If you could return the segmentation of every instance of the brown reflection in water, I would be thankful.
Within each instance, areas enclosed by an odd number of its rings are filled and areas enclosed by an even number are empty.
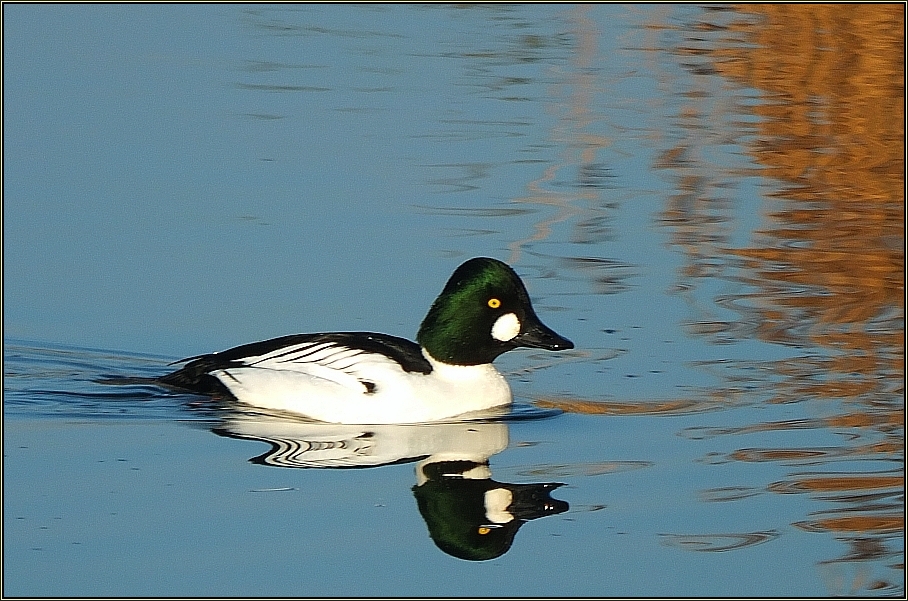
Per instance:
[[[741,298],[751,319],[758,323],[757,336],[768,341],[822,346],[839,352],[831,356],[778,364],[783,386],[775,401],[798,400],[806,396],[870,401],[878,391],[881,401],[891,401],[903,391],[904,345],[904,14],[902,6],[869,6],[858,9],[843,5],[761,5],[744,9],[760,17],[760,21],[741,20],[737,25],[758,48],[721,47],[714,58],[717,72],[761,90],[766,100],[752,109],[761,118],[750,154],[764,169],[763,174],[778,179],[781,187],[769,194],[780,200],[759,243],[743,248],[729,248],[728,252],[742,259],[744,281],[755,289]],[[889,412],[893,406],[873,404],[871,410]]]
[[[714,410],[718,408],[718,404],[705,400],[683,399],[660,401],[619,402],[605,401],[597,401],[578,399],[539,399],[535,403],[538,407],[559,409],[566,412],[596,415],[652,415],[669,414],[673,415]]]
[[[828,518],[795,523],[795,525],[809,531],[867,532],[897,533],[904,530],[904,516],[845,516],[843,517]],[[879,552],[879,548],[875,546],[875,552]]]
[[[865,445],[825,447],[771,449],[759,449],[751,448],[739,449],[728,455],[729,460],[752,462],[758,462],[773,461],[788,464],[795,464],[802,465],[812,463],[826,463],[835,458],[869,458],[873,455],[878,455],[877,459],[885,460],[901,450],[898,446],[885,442]]]
[[[681,431],[681,435],[691,439],[699,440],[723,435],[803,429],[836,428],[859,428],[872,427],[877,430],[893,433],[893,437],[884,442],[875,443],[882,449],[897,453],[904,446],[898,438],[898,431],[904,427],[903,414],[882,415],[868,413],[856,412],[852,414],[838,415],[822,418],[815,418],[775,421],[737,427],[720,428],[692,427]]]
[[[824,429],[849,436],[840,447],[741,449],[727,456],[731,460],[801,464],[849,460],[850,473],[797,475],[767,487],[770,492],[808,494],[835,506],[795,525],[805,530],[835,533],[852,546],[844,562],[870,559],[861,549],[874,549],[875,556],[892,555],[885,543],[904,533],[904,194],[905,190],[904,137],[904,5],[755,4],[704,12],[681,28],[685,39],[673,45],[676,61],[687,69],[693,81],[676,116],[679,133],[655,164],[676,179],[679,192],[669,200],[661,220],[687,262],[679,275],[678,293],[692,295],[703,277],[730,280],[740,292],[713,298],[714,307],[738,312],[738,319],[725,320],[702,314],[687,325],[691,333],[720,343],[752,338],[809,350],[809,354],[781,361],[753,361],[726,369],[733,391],[749,376],[755,398],[771,403],[819,402],[837,415],[725,429],[693,429],[683,432],[692,438],[773,430]],[[764,210],[763,225],[744,246],[732,245],[730,227],[733,217],[734,178],[755,175],[754,170],[711,164],[704,157],[721,155],[723,149],[710,146],[731,142],[745,149],[762,180]],[[756,102],[716,103],[707,80],[715,74],[758,94]],[[866,473],[880,462],[896,462],[900,468],[884,475]],[[719,141],[714,131],[724,123],[739,132]],[[863,587],[874,590],[898,586],[868,581]]]
[[[833,477],[826,476],[805,478],[797,480],[773,483],[768,487],[770,491],[786,493],[794,493],[806,491],[822,492],[835,491],[855,491],[885,488],[899,488],[902,484],[902,478],[898,476],[856,476],[847,475],[843,476]]]

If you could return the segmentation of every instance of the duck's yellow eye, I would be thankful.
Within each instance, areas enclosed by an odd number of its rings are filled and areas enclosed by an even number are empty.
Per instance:
[[[479,535],[484,535],[488,534],[491,530],[490,528],[486,527],[479,527],[477,531]],[[497,299],[493,299],[491,300],[495,300]]]
[[[501,306],[501,302],[499,299],[495,298],[490,298],[487,303],[490,308],[496,309],[500,307]]]

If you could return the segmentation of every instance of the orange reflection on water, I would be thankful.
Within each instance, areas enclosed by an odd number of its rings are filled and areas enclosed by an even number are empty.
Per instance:
[[[802,475],[768,485],[771,492],[808,494],[833,504],[830,509],[794,525],[806,530],[838,533],[849,544],[879,549],[904,532],[904,312],[905,188],[904,5],[889,4],[750,4],[733,7],[731,16],[705,10],[682,28],[687,37],[672,49],[678,63],[690,70],[692,83],[676,116],[678,133],[654,164],[674,177],[679,192],[669,200],[660,218],[686,263],[679,271],[678,293],[692,298],[708,277],[734,282],[736,290],[713,299],[714,307],[736,311],[738,320],[714,318],[701,300],[692,304],[702,313],[685,325],[690,333],[721,343],[754,338],[803,350],[803,355],[779,360],[724,362],[729,394],[748,378],[760,403],[814,403],[835,415],[722,429],[693,428],[683,433],[693,438],[777,430],[827,430],[841,438],[839,447],[742,448],[725,456],[730,460],[776,462],[782,465],[845,463],[849,472]],[[753,167],[722,167],[703,158],[723,154],[714,131],[724,123],[733,123],[724,139],[743,148],[761,176],[763,223],[744,243],[732,243],[737,180],[754,174]],[[744,89],[757,91],[753,103],[718,103],[705,75],[715,74]],[[882,463],[900,466],[883,474],[868,472]],[[867,559],[854,552],[841,561]]]
[[[904,9],[896,5],[867,5],[860,8],[844,5],[754,5],[741,9],[755,17],[735,25],[757,46],[718,48],[714,67],[723,75],[760,90],[765,100],[752,108],[759,117],[756,140],[748,146],[750,154],[766,175],[778,179],[780,187],[770,194],[779,200],[759,244],[728,250],[743,260],[750,283],[760,290],[748,297],[766,338],[774,341],[817,344],[846,351],[828,368],[839,373],[875,375],[882,369],[904,372],[904,329],[898,326],[904,314]],[[834,397],[864,393],[853,381],[825,383]],[[861,383],[874,386],[869,378]]]
[[[809,531],[832,531],[852,533],[857,532],[867,532],[896,533],[904,530],[904,516],[846,516],[842,517],[830,518],[795,523],[794,525]]]
[[[559,409],[565,412],[596,415],[636,415],[647,414],[651,415],[664,414],[675,414],[715,409],[717,405],[703,401],[683,399],[664,401],[615,402],[611,401],[598,401],[575,399],[541,399],[534,402],[538,407]]]
[[[802,478],[794,481],[774,483],[768,487],[770,491],[787,493],[808,491],[815,492],[869,490],[884,488],[899,488],[903,482],[901,476],[852,476],[823,477],[816,477]]]

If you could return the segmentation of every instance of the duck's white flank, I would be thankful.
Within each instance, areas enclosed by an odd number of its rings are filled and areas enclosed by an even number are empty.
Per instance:
[[[398,363],[380,354],[347,349],[338,345],[301,345],[298,349],[286,349],[246,361],[248,366],[216,370],[210,373],[221,381],[240,402],[254,406],[298,413],[326,422],[372,424],[431,422],[511,403],[508,383],[492,364],[465,366],[445,364],[424,353],[433,368],[430,374],[403,371]]]

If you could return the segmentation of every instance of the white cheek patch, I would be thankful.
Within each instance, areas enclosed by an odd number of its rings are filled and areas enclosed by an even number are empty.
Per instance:
[[[493,523],[498,524],[505,524],[512,521],[514,517],[507,509],[513,500],[513,496],[511,492],[503,488],[487,490],[484,495],[484,502],[486,518]]]
[[[499,317],[495,322],[492,328],[491,333],[492,337],[503,342],[510,341],[519,334],[521,325],[519,320],[514,313],[508,313]]]

